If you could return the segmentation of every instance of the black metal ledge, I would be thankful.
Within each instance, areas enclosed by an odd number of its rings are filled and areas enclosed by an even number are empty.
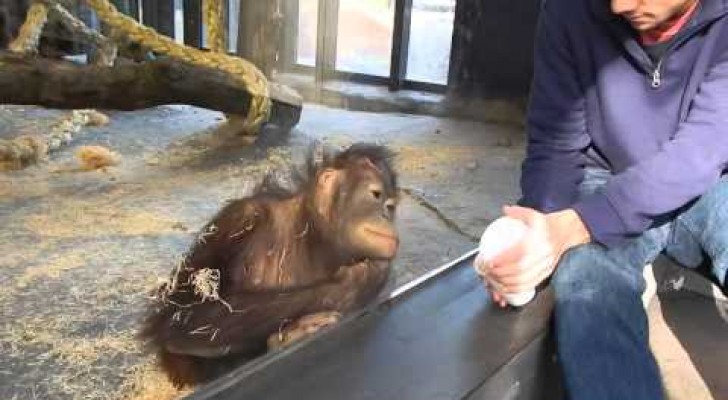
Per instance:
[[[250,363],[199,389],[189,399],[412,399],[420,400],[441,399],[527,399],[554,398],[558,379],[550,379],[555,366],[548,328],[552,306],[552,294],[546,290],[525,308],[504,310],[493,305],[472,267],[473,253],[469,253],[411,288],[400,292],[382,304],[323,332],[300,344]]]

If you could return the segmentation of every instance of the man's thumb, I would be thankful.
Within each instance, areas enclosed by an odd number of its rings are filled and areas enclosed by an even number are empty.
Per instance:
[[[531,226],[540,213],[530,208],[523,207],[519,206],[512,206],[508,205],[503,207],[503,212],[506,216],[520,220],[530,226]]]

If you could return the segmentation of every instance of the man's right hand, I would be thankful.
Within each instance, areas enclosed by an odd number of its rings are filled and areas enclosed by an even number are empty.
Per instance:
[[[591,240],[589,233],[578,214],[571,209],[545,214],[529,208],[514,206],[505,206],[504,215],[523,221],[530,229],[521,242],[500,254],[490,261],[486,261],[477,257],[475,261],[475,267],[483,277],[495,303],[503,306],[507,304],[502,293],[517,293],[531,290],[552,274],[562,255],[572,247],[587,243]]]

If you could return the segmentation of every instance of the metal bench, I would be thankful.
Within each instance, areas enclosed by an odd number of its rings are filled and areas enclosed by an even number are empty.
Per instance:
[[[388,300],[325,331],[298,345],[250,363],[201,388],[188,398],[193,399],[437,399],[551,399],[558,396],[559,383],[549,329],[553,295],[546,290],[524,309],[501,309],[493,305],[472,267],[475,252],[471,252],[395,293]]]

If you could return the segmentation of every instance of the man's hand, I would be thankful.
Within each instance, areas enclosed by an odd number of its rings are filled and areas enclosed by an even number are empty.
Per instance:
[[[506,206],[503,211],[505,215],[523,221],[529,228],[528,232],[520,243],[497,256],[489,263],[476,258],[476,269],[486,272],[484,278],[493,296],[494,301],[502,306],[506,306],[506,301],[501,294],[522,292],[532,289],[552,274],[562,255],[572,247],[590,242],[590,235],[585,225],[577,213],[571,209],[548,214],[544,214],[529,208],[514,206]]]

